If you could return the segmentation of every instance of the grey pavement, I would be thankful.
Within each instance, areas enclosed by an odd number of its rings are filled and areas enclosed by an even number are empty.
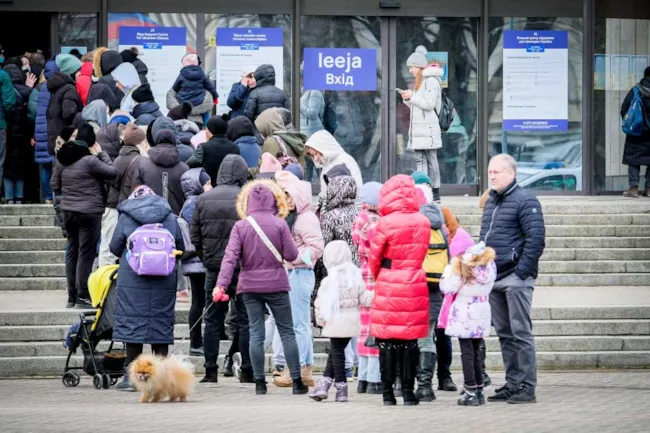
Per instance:
[[[413,407],[383,407],[379,395],[359,395],[352,390],[349,403],[313,402],[305,396],[293,396],[288,388],[279,389],[270,384],[267,396],[255,396],[253,386],[241,385],[233,379],[220,379],[219,385],[196,384],[196,390],[187,403],[138,404],[138,394],[94,389],[86,376],[77,388],[64,388],[60,380],[37,379],[0,381],[0,429],[3,433],[34,432],[140,432],[185,431],[194,433],[222,431],[243,432],[450,432],[572,432],[647,432],[650,421],[650,371],[604,371],[600,372],[540,373],[537,405],[515,405],[490,403],[478,408],[456,406],[457,393],[437,393],[438,401]],[[497,382],[502,373],[492,373]],[[462,382],[460,376],[455,374],[456,383]],[[488,396],[495,387],[488,387]],[[356,382],[350,385],[356,390]]]

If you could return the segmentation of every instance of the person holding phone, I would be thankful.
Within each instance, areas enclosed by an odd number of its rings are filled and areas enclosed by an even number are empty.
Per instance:
[[[407,60],[409,71],[415,78],[413,90],[396,89],[402,97],[405,103],[410,109],[410,123],[408,149],[416,152],[416,170],[426,173],[432,180],[434,200],[439,203],[440,173],[436,150],[442,147],[442,132],[440,127],[438,114],[441,108],[442,98],[442,87],[441,80],[445,71],[435,62],[429,62],[426,57],[427,51],[424,46],[418,46],[415,51]]]
[[[232,110],[230,117],[232,119],[243,115],[249,96],[251,90],[256,87],[256,81],[254,77],[254,68],[243,68],[241,75],[241,81],[234,83],[227,99],[227,104]]]

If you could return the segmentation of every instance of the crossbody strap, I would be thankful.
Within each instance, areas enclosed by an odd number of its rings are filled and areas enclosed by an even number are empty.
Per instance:
[[[252,216],[248,216],[246,219],[251,225],[267,247],[275,257],[281,264],[284,264],[283,258],[264,232]]]
[[[125,180],[129,171],[133,164],[141,155],[137,155],[136,157],[131,160],[126,169],[123,175],[120,183],[120,187],[119,194],[121,194],[123,189]],[[132,181],[133,183],[133,178]],[[128,193],[127,196],[129,195]]]

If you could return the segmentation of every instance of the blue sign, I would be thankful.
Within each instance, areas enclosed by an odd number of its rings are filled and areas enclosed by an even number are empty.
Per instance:
[[[186,31],[185,27],[119,27],[119,45],[128,45],[141,46],[145,49],[161,49],[165,46],[186,46]]]
[[[243,50],[258,50],[262,47],[283,47],[283,28],[217,28],[217,46],[238,46]]]
[[[511,119],[509,120],[503,119],[503,129],[509,131],[532,131],[534,130],[539,131],[568,130],[568,120],[560,119],[533,119],[535,120]]]
[[[568,49],[568,31],[548,31],[528,30],[526,31],[505,31],[503,35],[503,49],[524,49],[528,52],[543,52],[549,49]]]
[[[356,91],[377,91],[377,49],[327,48],[304,48],[303,89],[308,90],[333,90]]]

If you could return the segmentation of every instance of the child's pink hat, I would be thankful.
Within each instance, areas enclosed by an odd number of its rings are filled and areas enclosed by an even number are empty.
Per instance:
[[[456,233],[449,247],[449,251],[452,258],[457,256],[460,254],[464,254],[466,250],[475,244],[473,239],[465,229],[459,228]]]
[[[278,159],[269,153],[263,153],[261,157],[262,161],[260,168],[260,173],[274,173],[282,170],[282,166]]]

